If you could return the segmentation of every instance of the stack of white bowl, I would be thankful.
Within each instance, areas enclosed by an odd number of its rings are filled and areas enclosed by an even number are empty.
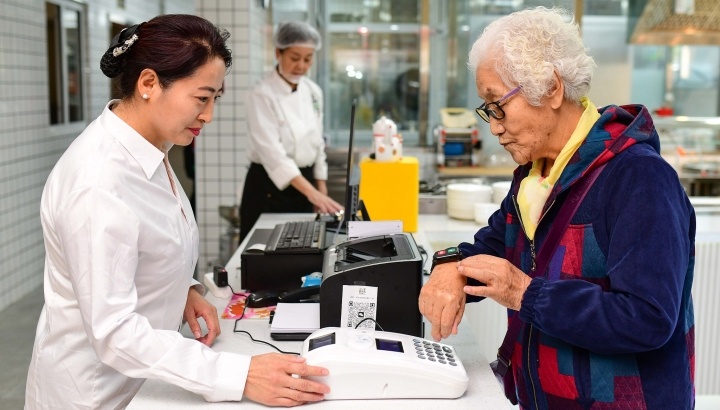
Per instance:
[[[449,216],[457,219],[470,220],[474,220],[474,204],[481,202],[490,202],[492,198],[492,188],[488,185],[468,183],[454,183],[448,185],[446,189],[447,203],[447,211]]]
[[[507,195],[510,189],[511,181],[500,181],[491,184],[492,192],[492,202],[497,204],[501,204],[504,199]]]
[[[474,204],[474,218],[477,223],[481,225],[487,225],[489,217],[499,209],[499,205],[496,203],[491,203],[481,202]]]

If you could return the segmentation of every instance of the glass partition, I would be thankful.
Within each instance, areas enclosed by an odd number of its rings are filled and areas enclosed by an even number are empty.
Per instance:
[[[325,129],[329,145],[342,148],[347,144],[351,101],[358,99],[356,136],[359,147],[369,147],[372,123],[384,114],[396,122],[406,146],[433,146],[433,130],[440,122],[440,110],[447,107],[475,108],[478,102],[473,76],[466,68],[468,50],[485,26],[500,16],[534,6],[559,7],[574,11],[578,4],[582,6],[581,20],[583,35],[597,66],[591,97],[599,105],[641,103],[654,110],[663,105],[670,89],[677,114],[700,116],[716,116],[718,111],[718,64],[720,48],[698,46],[640,46],[627,44],[623,28],[627,27],[629,0],[370,0],[273,0],[274,22],[294,18],[308,21],[319,29],[323,38],[323,47],[318,54],[310,75],[325,91]],[[486,154],[503,153],[493,136],[480,124]]]

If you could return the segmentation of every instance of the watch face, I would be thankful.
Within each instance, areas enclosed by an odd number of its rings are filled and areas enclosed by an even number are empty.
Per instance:
[[[439,264],[456,261],[460,260],[460,255],[459,248],[455,247],[450,247],[443,250],[437,251],[433,256],[433,260],[432,267],[433,267]]]
[[[444,257],[457,255],[459,253],[459,249],[456,247],[450,247],[443,250],[437,251],[435,255],[436,258],[440,258]]]

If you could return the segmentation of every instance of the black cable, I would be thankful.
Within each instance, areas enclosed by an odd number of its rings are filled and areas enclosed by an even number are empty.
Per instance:
[[[237,295],[244,296],[242,295],[246,296],[246,300],[248,296],[243,293],[239,293],[235,292],[231,285],[228,284],[227,286],[230,288],[233,295]]]
[[[424,275],[428,275],[431,273],[430,272],[424,269],[424,267],[426,263],[429,256],[427,251],[422,246],[418,246],[418,249],[421,255],[422,263],[423,270],[422,271]]]
[[[418,246],[418,249],[421,255],[422,263],[423,261],[423,267],[427,260],[428,254],[426,250],[422,246]]]
[[[380,324],[374,319],[369,317],[362,319],[355,327],[356,330],[363,322],[369,320],[373,321],[378,328],[382,331],[384,331],[384,330]]]
[[[236,319],[235,324],[233,331],[235,333],[243,333],[249,336],[252,341],[257,343],[261,343],[271,347],[281,353],[286,354],[300,355],[300,353],[294,352],[290,352],[284,351],[280,349],[274,345],[268,342],[261,340],[255,339],[249,332],[242,330],[238,330],[237,327],[237,322],[241,319]]]

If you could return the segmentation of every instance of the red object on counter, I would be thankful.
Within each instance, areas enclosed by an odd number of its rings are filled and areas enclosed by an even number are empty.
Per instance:
[[[674,115],[674,111],[672,107],[664,106],[662,106],[653,111],[655,112],[654,113],[660,116],[670,116]]]

